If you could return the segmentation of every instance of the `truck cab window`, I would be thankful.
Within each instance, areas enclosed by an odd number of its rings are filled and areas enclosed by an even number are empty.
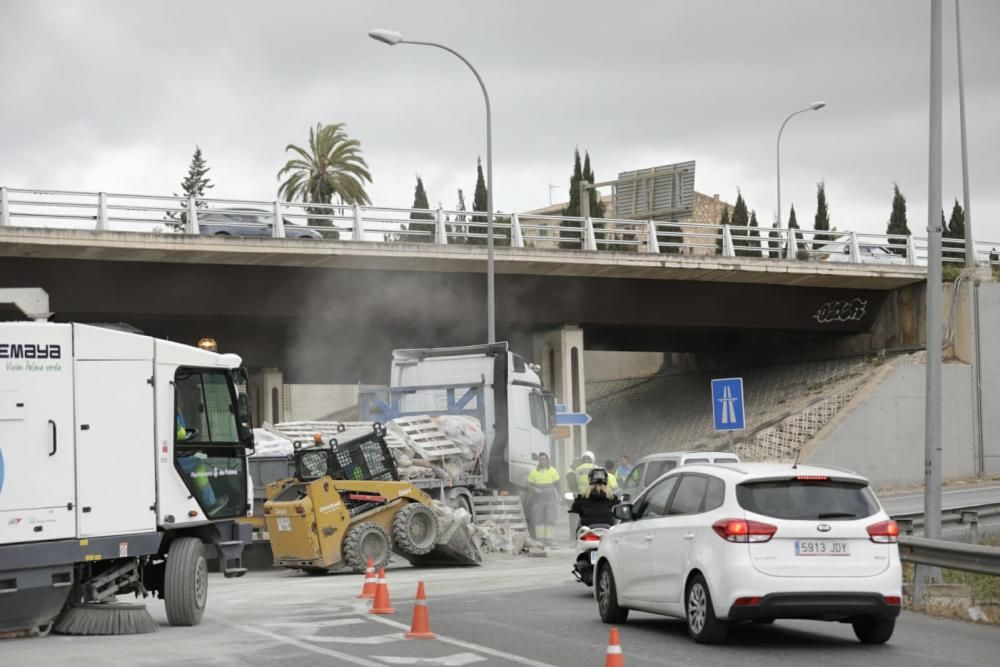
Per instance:
[[[549,420],[547,412],[545,399],[541,392],[536,391],[532,391],[529,396],[530,418],[533,427],[544,434],[550,432]]]
[[[243,515],[246,510],[245,439],[240,433],[249,429],[248,417],[243,417],[244,407],[240,402],[230,370],[179,368],[175,376],[175,466],[192,496],[198,502],[207,518],[215,519]]]

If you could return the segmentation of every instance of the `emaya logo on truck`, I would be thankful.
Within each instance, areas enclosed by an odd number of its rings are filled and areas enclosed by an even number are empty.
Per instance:
[[[51,359],[61,359],[61,344],[7,343],[0,343],[0,359],[38,359],[42,360]]]

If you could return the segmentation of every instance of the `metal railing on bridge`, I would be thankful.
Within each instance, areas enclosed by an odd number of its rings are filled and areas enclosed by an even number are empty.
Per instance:
[[[25,189],[0,187],[0,227],[51,227],[105,231],[141,231],[163,234],[202,234],[288,238],[338,239],[342,241],[486,246],[487,222],[484,212],[231,199]],[[501,247],[729,257],[916,266],[927,265],[927,238],[843,230],[822,231],[768,227],[757,228],[678,221],[609,219],[495,212],[495,244]],[[976,242],[976,257],[981,264],[1000,265],[1000,242]],[[943,261],[958,264],[964,263],[964,240],[943,238]]]

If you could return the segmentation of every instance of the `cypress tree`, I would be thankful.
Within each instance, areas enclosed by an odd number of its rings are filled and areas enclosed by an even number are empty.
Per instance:
[[[748,235],[751,237],[748,244],[747,256],[754,257],[761,257],[761,248],[759,227],[755,209],[752,209],[748,226]]]
[[[886,230],[886,234],[907,235],[911,234],[907,224],[906,203],[906,199],[901,193],[898,184],[894,184],[894,193],[890,218]],[[904,239],[890,239],[890,243],[894,246],[905,246],[906,242]],[[891,248],[896,254],[905,255],[905,248],[901,247]]]
[[[749,216],[747,207],[739,189],[736,202],[734,205],[730,221],[731,228],[730,232],[733,237],[733,243],[736,256],[748,256],[746,249],[749,245],[749,241],[746,237],[748,233]]]
[[[205,196],[205,191],[214,187],[207,175],[210,170],[199,146],[196,145],[186,176],[181,181],[182,194],[172,193],[176,197],[180,196],[186,198],[192,196],[199,198]],[[166,223],[168,227],[177,231],[182,231],[186,228],[187,218],[186,212],[167,212],[166,217]],[[196,201],[196,208],[207,208],[206,202]],[[182,204],[186,208],[186,203]]]
[[[570,180],[569,199],[568,205],[563,211],[563,215],[569,217],[578,217],[580,213],[579,183],[583,178],[583,172],[578,147],[574,152],[574,163],[573,172]],[[562,221],[560,232],[560,248],[582,249],[582,231],[577,222],[567,221]]]
[[[716,241],[716,248],[720,256],[723,252],[723,236],[725,232],[725,228],[730,224],[730,215],[728,206],[724,205],[721,215],[719,224],[724,228],[719,232],[720,236]]]
[[[797,222],[796,212],[795,214],[794,204],[791,204],[790,213],[788,224],[788,228],[791,229],[799,230],[800,228]],[[808,248],[804,243],[802,232],[796,231],[795,234],[797,245],[799,249],[799,253],[801,253],[808,250]]]
[[[433,243],[436,229],[435,222],[411,222],[408,226],[409,232],[424,232],[415,234],[407,234],[403,235],[404,240],[412,242]],[[429,209],[428,199],[421,176],[417,175],[412,209]],[[431,213],[410,212],[410,220],[434,220],[435,216]]]
[[[782,234],[780,230],[779,223],[775,221],[769,234],[768,246],[770,259],[780,259],[782,254],[781,250],[782,244],[781,245]]]
[[[829,231],[831,228],[828,207],[825,190],[825,183],[822,181],[817,184],[817,209],[814,221],[814,230],[819,232],[824,231]],[[814,245],[820,245],[828,241],[832,240],[832,236],[825,234],[813,234]]]
[[[964,210],[956,198],[951,212],[950,219],[946,225],[944,221],[944,214],[942,211],[942,218],[943,236],[950,239],[959,240],[965,240]],[[948,251],[945,255],[959,261],[964,259],[964,244],[953,243],[943,247]]]
[[[483,212],[487,211],[487,192],[482,169],[481,159],[477,159],[477,178],[474,191],[473,206],[473,211]],[[486,216],[477,215],[479,216],[472,216],[471,221],[478,224],[469,226],[467,232],[470,234],[481,234],[483,238],[467,238],[467,243],[473,245],[486,245],[487,221]]]

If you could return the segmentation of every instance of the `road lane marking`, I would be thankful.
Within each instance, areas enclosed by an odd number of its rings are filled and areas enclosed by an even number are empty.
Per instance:
[[[432,665],[446,667],[458,667],[484,661],[487,659],[472,653],[460,653],[449,656],[445,656],[438,658],[427,658],[392,656],[372,656],[375,660],[380,660],[387,663],[397,665]]]
[[[364,637],[324,636],[319,636],[315,635],[303,638],[309,642],[328,643],[339,643],[357,645],[374,645],[385,644],[404,640],[403,633],[392,633],[390,634],[369,636]]]
[[[534,667],[557,667],[557,666],[527,658],[488,647],[440,635],[438,635],[438,641],[440,641],[481,653],[504,659],[509,661]],[[409,630],[409,626],[405,624],[381,617],[372,617],[369,620],[387,625],[393,627]]]
[[[252,633],[269,638],[278,642],[306,650],[318,654],[338,659],[351,664],[378,667],[391,667],[385,663],[376,662],[370,657],[363,658],[313,645],[306,642],[286,637],[258,628],[233,623],[219,618],[220,622],[233,628],[246,632]]]

